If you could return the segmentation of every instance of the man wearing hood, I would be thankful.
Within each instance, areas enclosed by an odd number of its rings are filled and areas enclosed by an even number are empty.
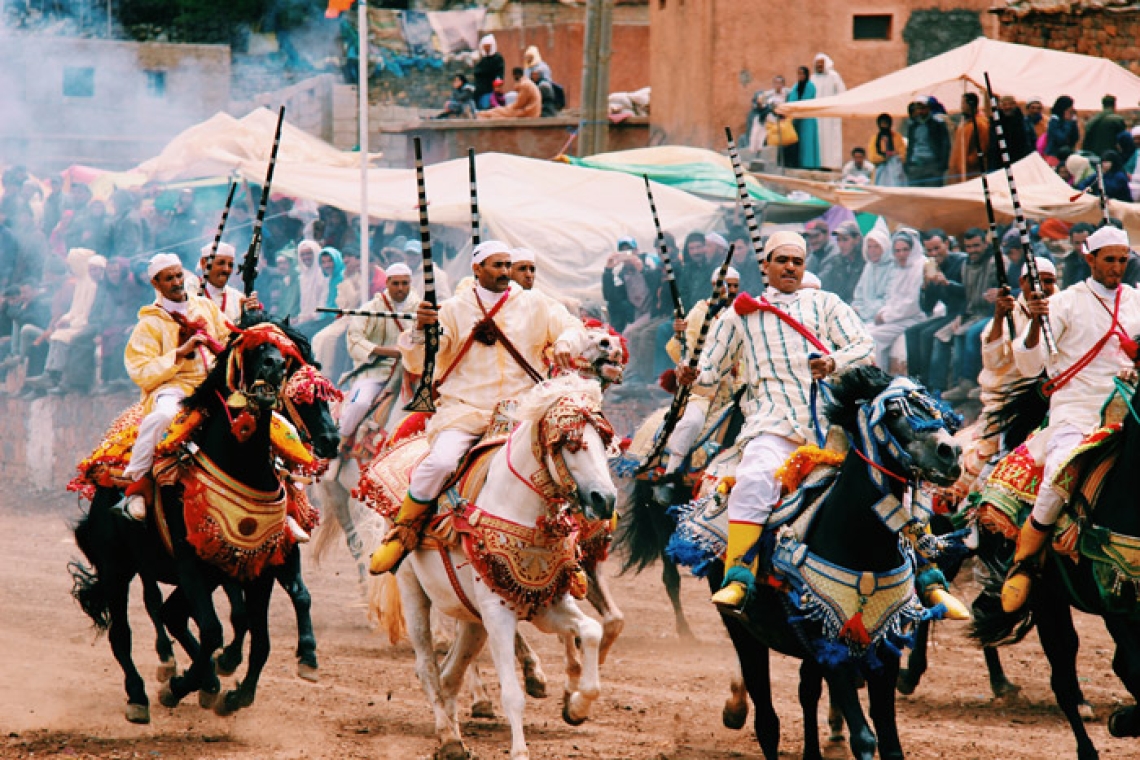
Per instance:
[[[67,264],[76,280],[69,310],[58,319],[50,335],[48,351],[44,375],[28,379],[26,386],[30,391],[43,392],[58,386],[68,362],[71,346],[84,335],[98,289],[98,285],[105,272],[106,259],[89,249],[75,248],[68,253]]]
[[[550,67],[543,59],[537,46],[533,45],[526,48],[524,55],[524,77],[531,78],[533,72],[538,71],[542,73],[542,79],[549,81],[553,81],[552,71]]]
[[[295,325],[300,326],[317,319],[319,315],[316,309],[324,306],[328,293],[327,281],[321,272],[317,262],[317,256],[322,247],[316,240],[307,239],[301,241],[297,248],[300,293],[299,304],[299,314],[294,321]]]
[[[490,100],[496,78],[502,80],[505,75],[505,62],[503,56],[498,52],[496,39],[493,34],[487,34],[480,40],[479,47],[481,58],[475,65],[473,74],[474,80],[476,102],[479,109],[486,109],[490,107]]]
[[[817,123],[821,166],[834,169],[843,166],[843,151],[842,120],[838,118],[819,118]],[[822,52],[817,54],[813,62],[814,70],[811,76],[811,83],[815,86],[817,98],[826,98],[846,92],[846,87],[831,58]]]
[[[868,325],[868,330],[875,343],[877,365],[890,372],[890,354],[895,341],[909,328],[919,323],[925,316],[920,303],[924,264],[926,260],[922,243],[918,233],[914,229],[902,228],[891,237],[891,255],[893,259],[893,272],[883,305]]]
[[[865,264],[853,293],[851,304],[855,311],[865,323],[874,324],[876,315],[883,309],[890,294],[891,281],[894,274],[894,260],[890,253],[890,237],[886,231],[877,226],[867,233],[862,245],[862,251]]]

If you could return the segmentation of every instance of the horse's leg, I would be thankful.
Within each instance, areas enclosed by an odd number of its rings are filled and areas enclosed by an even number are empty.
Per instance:
[[[525,693],[533,698],[540,699],[547,698],[547,677],[543,670],[541,662],[537,654],[532,648],[521,632],[516,633],[515,644],[516,657],[523,669]]]
[[[587,570],[589,581],[587,595],[587,599],[602,617],[603,635],[599,652],[600,664],[604,664],[609,651],[624,628],[624,615],[615,603],[603,572],[603,562],[597,562],[591,569]]]
[[[296,652],[298,663],[298,677],[313,682],[318,681],[318,663],[316,653],[317,645],[311,615],[311,596],[303,579],[300,548],[295,548],[289,554],[284,564],[275,570],[274,575],[291,600],[295,614],[298,632],[298,642]]]
[[[466,760],[469,756],[460,736],[458,722],[452,720],[448,713],[441,695],[440,673],[434,647],[431,623],[431,602],[414,572],[404,569],[397,576],[408,632],[415,654],[415,671],[434,713],[436,734],[441,744],[435,755],[438,760]]]
[[[921,679],[928,667],[927,652],[931,627],[931,621],[925,620],[918,624],[915,639],[915,643],[908,658],[907,668],[898,670],[897,690],[904,695],[911,695],[916,691]]]
[[[354,518],[348,490],[337,480],[328,480],[325,492],[334,495],[332,499],[332,511],[343,529],[347,546],[357,567],[360,584],[366,584],[370,576],[368,572],[369,555],[359,532]]]
[[[1116,645],[1113,663],[1114,672],[1135,700],[1140,699],[1140,636],[1135,623],[1127,618],[1115,615],[1106,615],[1104,619],[1106,626]],[[1140,737],[1140,709],[1134,704],[1118,708],[1110,715],[1108,722],[1109,733],[1115,737]]]
[[[818,707],[822,694],[823,674],[819,665],[811,657],[801,661],[798,695],[803,714],[804,728],[804,745],[803,756],[804,760],[823,760],[819,742]]]
[[[268,659],[271,647],[268,624],[269,604],[275,581],[274,572],[265,572],[262,576],[244,584],[242,588],[246,603],[246,608],[250,637],[250,656],[245,678],[237,684],[237,688],[228,691],[216,702],[215,711],[220,715],[231,714],[241,708],[251,706],[254,701],[261,673]]]
[[[458,715],[457,698],[462,689],[465,674],[484,646],[487,634],[480,623],[457,621],[457,625],[455,638],[440,669],[440,683],[441,697],[452,722],[458,724],[459,720]]]
[[[675,626],[677,634],[682,640],[691,641],[695,638],[685,617],[680,597],[680,574],[677,566],[662,550],[661,554],[662,570],[662,580],[674,612],[675,618]]]
[[[856,760],[872,760],[875,754],[876,740],[864,714],[859,700],[856,671],[851,665],[844,665],[828,672],[825,675],[832,701],[842,713],[849,729],[849,745]],[[892,677],[897,679],[897,666],[891,670]],[[890,684],[896,684],[893,679]]]
[[[1051,588],[1043,588],[1035,595],[1034,606],[1039,638],[1051,669],[1051,685],[1059,707],[1068,721],[1077,743],[1077,755],[1080,760],[1093,760],[1099,756],[1085,728],[1079,708],[1082,697],[1076,669],[1076,659],[1079,642],[1073,623],[1067,595],[1056,585]]]
[[[222,584],[223,590],[229,602],[231,610],[230,620],[233,631],[233,641],[219,652],[215,659],[218,674],[224,676],[231,676],[236,671],[243,661],[244,642],[249,629],[248,618],[248,612],[245,599],[240,585],[231,580]]]
[[[984,647],[983,652],[988,672],[991,689],[995,699],[1003,699],[1015,696],[1020,691],[1020,687],[1008,680],[1004,672],[998,649],[994,647]]]
[[[207,695],[216,695],[221,689],[214,667],[213,654],[223,643],[222,625],[213,606],[212,593],[216,585],[204,578],[197,558],[191,546],[176,544],[176,560],[179,582],[199,631],[199,652],[183,675],[171,678],[160,690],[160,700],[165,707],[174,707],[191,691],[200,691]],[[200,704],[207,705],[200,695]]]
[[[472,703],[471,714],[472,718],[485,719],[492,719],[496,717],[490,697],[478,668],[475,663],[467,671],[470,678],[472,697]]]
[[[883,760],[902,760],[903,756],[896,720],[895,688],[899,677],[899,659],[886,654],[880,647],[881,670],[871,670],[866,677],[870,717],[874,724],[879,746],[879,757]]]
[[[745,685],[752,700],[755,712],[753,724],[758,743],[766,760],[777,760],[779,756],[780,722],[772,701],[770,675],[769,650],[746,630],[741,622],[733,618],[722,616],[722,621],[729,634],[738,658]]]
[[[190,629],[189,624],[191,616],[189,604],[183,591],[176,587],[161,605],[161,619],[166,629],[181,646],[191,660],[196,658],[200,650],[200,645],[197,639]]]
[[[583,613],[576,603],[567,595],[557,602],[536,622],[542,630],[548,630],[563,636],[567,653],[567,687],[564,693],[562,718],[570,725],[579,725],[588,719],[591,706],[600,694],[600,649],[603,632],[600,623]]]
[[[722,712],[722,722],[725,727],[735,731],[743,728],[747,719],[749,708],[748,698],[743,675],[740,668],[739,660],[733,664],[733,672],[730,678],[730,696],[725,702]]]
[[[510,724],[512,737],[511,760],[527,760],[529,756],[524,734],[523,719],[525,696],[515,669],[515,641],[517,630],[517,619],[514,612],[500,603],[496,597],[479,605],[488,637],[488,644],[499,680],[502,709]],[[598,629],[598,640],[600,640],[600,625],[594,622]],[[479,590],[487,594],[493,593],[480,587]]]
[[[128,698],[128,702],[125,717],[129,722],[145,724],[150,722],[149,704],[144,681],[133,662],[132,653],[132,634],[129,623],[128,612],[129,591],[131,578],[127,577],[104,583],[108,597],[107,604],[110,622],[108,636],[114,656],[124,673],[124,683]]]
[[[144,605],[155,629],[156,635],[156,652],[160,660],[160,664],[156,672],[156,678],[160,683],[167,680],[177,673],[177,662],[173,649],[173,643],[168,633],[162,617],[162,609],[164,602],[161,590],[154,579],[140,574],[140,580],[142,581]]]

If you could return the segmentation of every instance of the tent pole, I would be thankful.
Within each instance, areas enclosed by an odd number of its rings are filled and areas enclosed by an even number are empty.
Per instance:
[[[366,306],[371,297],[370,291],[369,234],[368,162],[369,150],[368,109],[369,105],[368,60],[368,29],[367,0],[358,0],[358,67],[359,125],[358,146],[360,157],[360,207],[359,226],[360,230],[361,300],[362,306]]]

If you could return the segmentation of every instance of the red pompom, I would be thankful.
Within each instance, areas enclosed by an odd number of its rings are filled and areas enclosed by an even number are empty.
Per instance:
[[[678,387],[676,373],[675,369],[668,369],[661,374],[659,378],[659,386],[669,394],[675,394]]]

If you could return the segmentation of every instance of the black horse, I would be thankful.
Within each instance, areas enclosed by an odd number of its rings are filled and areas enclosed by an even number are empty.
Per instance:
[[[1072,621],[1072,607],[1102,618],[1116,645],[1112,668],[1133,699],[1140,699],[1140,597],[1137,581],[1140,570],[1140,519],[1137,474],[1140,464],[1140,419],[1129,390],[1125,389],[1128,409],[1116,438],[1085,460],[1073,492],[1079,494],[1089,472],[1107,456],[1116,457],[1092,503],[1080,494],[1076,499],[1082,507],[1081,530],[1077,545],[1080,561],[1049,551],[1039,578],[1035,580],[1029,600],[1020,611],[1007,615],[999,606],[976,618],[971,634],[984,645],[1002,645],[1019,641],[1036,624],[1041,644],[1050,665],[1052,691],[1075,736],[1079,760],[1095,760],[1099,755],[1085,728],[1080,710],[1083,700],[1076,668],[1079,639]],[[1135,703],[1115,709],[1108,720],[1108,732],[1115,737],[1140,737],[1140,711]],[[989,533],[990,542],[983,543],[980,558],[1000,573],[1009,568],[1015,542]]]
[[[844,373],[832,388],[833,400],[826,411],[829,421],[845,430],[852,444],[833,485],[823,497],[802,541],[807,556],[864,580],[874,574],[881,578],[912,561],[901,550],[898,528],[890,528],[873,508],[886,496],[901,500],[910,480],[917,478],[941,485],[951,485],[960,476],[959,449],[950,436],[952,425],[932,397],[905,379],[895,381],[876,367],[861,367]],[[804,758],[821,758],[817,709],[824,679],[849,728],[852,753],[861,760],[872,758],[878,742],[881,758],[903,757],[895,719],[895,685],[899,667],[899,649],[888,637],[871,643],[863,659],[825,656],[826,649],[844,645],[795,609],[787,591],[759,581],[742,615],[721,614],[739,657],[747,689],[755,706],[754,726],[762,752],[768,760],[778,758],[779,720],[772,705],[768,651],[774,650],[801,660],[799,696],[804,716]],[[871,430],[873,440],[866,440],[859,426],[860,409],[877,407],[883,415]],[[859,702],[857,688],[865,677],[870,701],[870,711],[879,739],[870,729]],[[894,453],[878,442],[894,438]],[[710,573],[710,586],[715,590],[720,582]],[[876,461],[875,469],[858,453]]]
[[[126,716],[131,722],[149,722],[149,704],[144,683],[131,658],[131,633],[127,613],[130,582],[137,574],[142,582],[146,607],[157,632],[156,647],[161,663],[157,677],[162,681],[174,675],[176,666],[172,645],[166,634],[167,627],[193,658],[199,656],[201,648],[186,624],[189,608],[181,592],[176,591],[164,606],[158,583],[177,584],[179,580],[176,565],[159,540],[153,515],[144,523],[126,519],[114,508],[123,495],[119,489],[98,488],[88,511],[75,528],[75,540],[92,568],[74,562],[70,567],[75,581],[73,595],[99,628],[107,630],[114,654],[124,672],[128,701]],[[338,444],[335,427],[324,401],[295,405],[294,421],[308,436],[318,455],[335,452]],[[246,353],[245,368],[251,384],[258,376],[279,374],[280,352],[268,346]],[[224,360],[194,397],[206,407],[212,402],[203,389],[209,388],[216,399],[218,388],[224,386]],[[299,563],[291,563],[299,582]],[[215,417],[227,418],[222,410],[215,409]],[[307,341],[297,345],[308,355]],[[294,336],[286,325],[278,325],[280,329]],[[211,440],[223,437],[214,432]]]

